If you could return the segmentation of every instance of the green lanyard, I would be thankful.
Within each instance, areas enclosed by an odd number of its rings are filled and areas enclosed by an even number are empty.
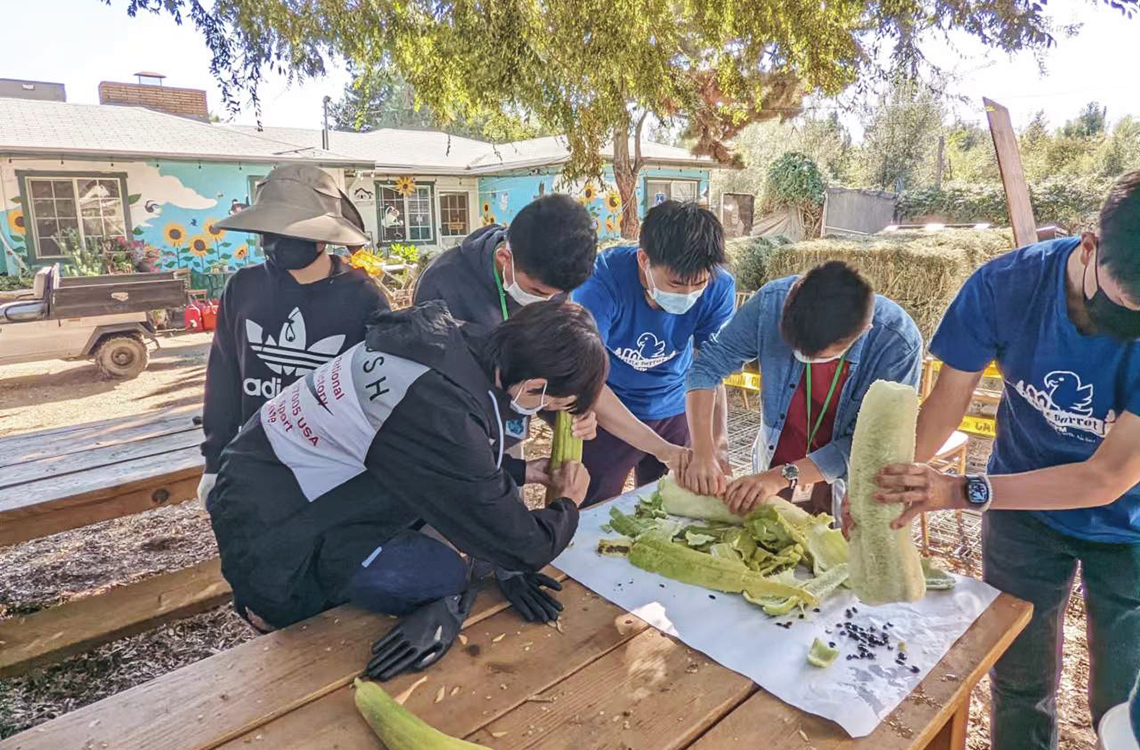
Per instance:
[[[497,270],[493,264],[493,275],[495,280],[501,307],[503,321],[507,321],[509,317],[506,300],[502,283]]]
[[[811,364],[806,364],[806,401],[807,427],[810,431],[807,443],[807,451],[810,452],[816,435],[821,425],[842,373],[846,353],[840,358],[839,363],[825,399],[822,410],[817,419],[813,429],[811,421],[812,389],[811,380]]]

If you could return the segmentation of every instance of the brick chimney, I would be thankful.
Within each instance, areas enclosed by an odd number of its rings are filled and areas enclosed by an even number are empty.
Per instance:
[[[101,82],[99,86],[100,104],[142,107],[183,117],[204,121],[209,121],[206,90],[171,87],[161,85],[162,76],[154,73],[137,73],[140,80],[158,80],[158,84],[145,83]]]

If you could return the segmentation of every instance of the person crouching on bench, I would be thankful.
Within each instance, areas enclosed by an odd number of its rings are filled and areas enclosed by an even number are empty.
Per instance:
[[[477,567],[493,570],[505,595],[526,620],[556,620],[561,606],[547,590],[561,587],[538,571],[560,554],[573,538],[590,477],[579,462],[567,462],[550,481],[559,497],[543,509],[527,510],[515,481],[503,467],[504,423],[513,413],[532,414],[540,409],[581,413],[592,409],[608,374],[608,358],[592,316],[577,303],[553,301],[529,305],[487,335],[473,334],[451,317],[444,302],[434,301],[408,309],[378,314],[362,342],[290,386],[253,416],[223,453],[218,479],[207,505],[237,612],[260,629],[281,628],[348,601],[375,612],[407,617],[378,646],[369,674],[382,679],[434,662],[452,644],[474,600]],[[448,543],[422,532],[427,525]],[[456,549],[483,565],[465,562]]]

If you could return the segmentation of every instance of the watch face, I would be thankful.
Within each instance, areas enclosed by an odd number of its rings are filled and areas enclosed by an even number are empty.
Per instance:
[[[985,482],[976,477],[969,477],[967,480],[967,494],[969,502],[976,505],[983,505],[989,501],[989,492]]]

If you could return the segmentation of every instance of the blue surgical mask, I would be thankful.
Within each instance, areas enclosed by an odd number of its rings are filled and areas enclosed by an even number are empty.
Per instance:
[[[515,412],[525,416],[533,416],[546,407],[545,393],[546,395],[546,384],[544,384],[540,397],[539,404],[532,408],[524,407],[519,404],[516,396],[511,398],[510,406]],[[527,381],[524,381],[518,392],[519,396],[527,391]]]
[[[705,290],[706,286],[687,294],[661,291],[656,285],[651,268],[646,266],[646,276],[650,286],[650,293],[652,298],[665,312],[675,315],[681,315],[687,313],[697,302]]]

